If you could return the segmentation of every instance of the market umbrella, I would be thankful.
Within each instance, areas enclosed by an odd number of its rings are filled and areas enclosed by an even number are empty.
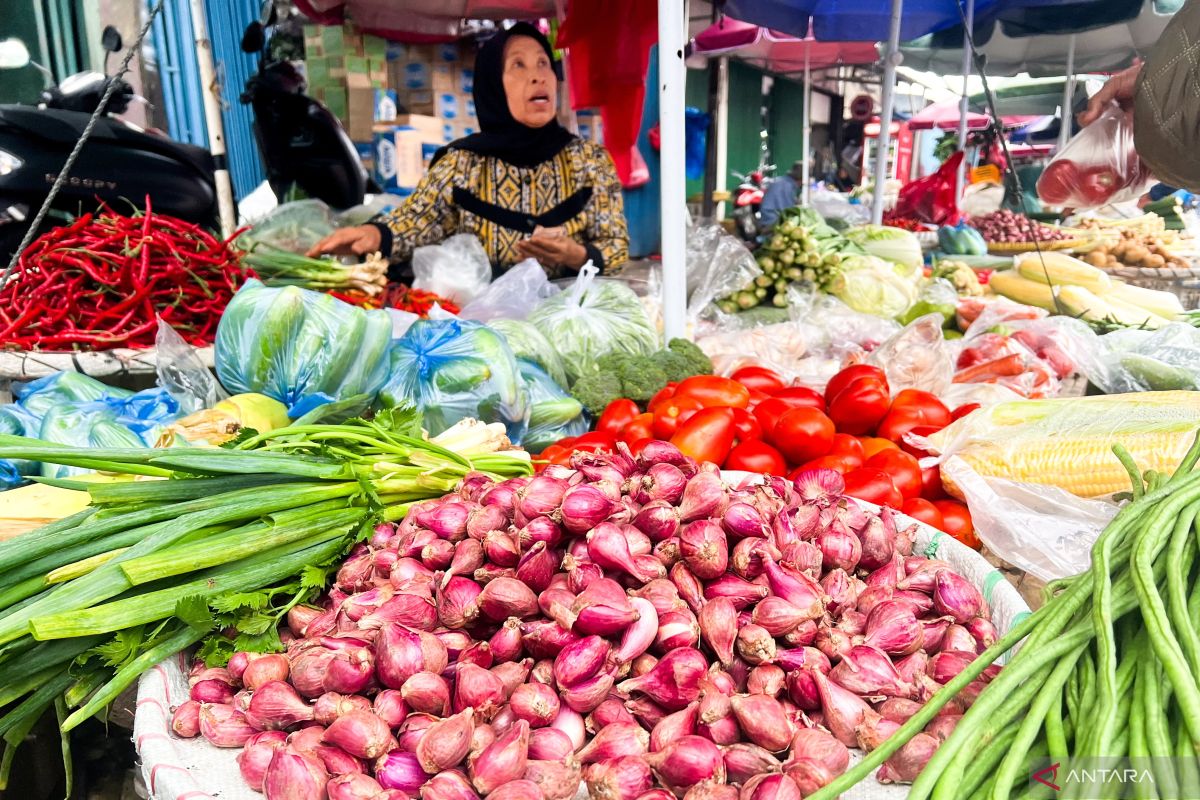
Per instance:
[[[1026,72],[1034,76],[1063,75],[1072,72],[1111,72],[1129,65],[1157,42],[1171,16],[1169,9],[1148,0],[1095,0],[1087,3],[1073,3],[1058,9],[1027,9],[1002,13],[996,18],[974,26],[974,40],[989,75],[1013,75]],[[960,26],[928,35],[902,45],[905,66],[942,73],[955,71],[962,60],[963,30]]]
[[[946,101],[938,103],[931,104],[915,114],[908,120],[909,128],[916,130],[929,130],[935,128],[946,130],[959,127],[961,120],[960,108],[958,101]],[[988,128],[992,121],[991,117],[985,114],[971,111],[967,115],[967,130],[980,130]]]
[[[799,38],[748,23],[732,19],[725,19],[712,25],[694,37],[692,41],[692,53],[709,56],[735,54],[739,59],[770,72],[781,74],[799,73],[807,66],[811,69],[821,69],[841,65],[873,64],[880,58],[874,42],[839,42],[821,41],[811,38]]]

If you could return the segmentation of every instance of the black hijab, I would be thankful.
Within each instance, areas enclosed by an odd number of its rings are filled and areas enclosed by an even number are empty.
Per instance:
[[[525,168],[533,167],[554,157],[576,137],[554,120],[539,128],[532,128],[517,121],[510,112],[503,84],[505,44],[514,36],[527,36],[538,42],[552,62],[555,72],[561,80],[561,65],[555,59],[550,43],[542,33],[529,23],[520,22],[494,36],[481,47],[475,61],[473,97],[481,132],[453,141],[435,156],[435,161],[448,149],[458,149],[498,158],[515,166]]]

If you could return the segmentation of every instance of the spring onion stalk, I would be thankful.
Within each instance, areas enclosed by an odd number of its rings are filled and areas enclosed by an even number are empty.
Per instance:
[[[372,296],[381,293],[386,286],[387,274],[387,261],[377,254],[361,263],[344,264],[332,258],[322,259],[300,255],[264,242],[259,242],[243,256],[243,263],[252,267],[267,286],[296,286],[317,290],[357,290]]]
[[[45,584],[50,585],[64,582],[88,573],[126,552],[129,548],[118,548],[77,561],[54,570],[47,574],[45,578]]]
[[[1200,686],[1197,682],[1200,634],[1200,472],[1193,471],[1200,457],[1200,435],[1174,475],[1142,473],[1119,445],[1113,448],[1131,476],[1133,500],[1120,510],[1093,545],[1091,569],[1051,585],[1044,605],[1016,626],[950,681],[890,737],[853,767],[811,796],[809,800],[832,800],[859,782],[911,740],[954,697],[1006,651],[1021,645],[1003,669],[981,692],[912,784],[909,800],[1026,797],[1030,760],[1049,756],[1058,762],[1070,756],[1111,758],[1178,756],[1154,761],[1155,797],[1193,796],[1200,777]],[[1071,786],[1063,797],[1079,797],[1098,787]]]

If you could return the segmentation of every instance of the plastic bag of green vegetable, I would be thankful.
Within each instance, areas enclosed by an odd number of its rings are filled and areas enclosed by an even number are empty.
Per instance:
[[[518,358],[519,371],[529,395],[530,409],[528,428],[520,443],[529,452],[538,453],[564,437],[581,435],[589,429],[589,423],[581,403],[566,393],[548,374],[535,364],[522,358]]]
[[[537,327],[558,349],[563,361],[567,378],[572,383],[582,376],[597,371],[597,361],[608,353],[623,352],[635,355],[649,355],[661,347],[659,334],[651,325],[637,296],[630,287],[616,280],[595,280],[596,268],[585,266],[574,284],[563,292],[540,303],[529,315],[528,322]]]
[[[831,293],[855,310],[883,317],[894,318],[903,313],[918,299],[918,287],[913,278],[900,276],[890,263],[874,256],[856,256],[847,257],[842,263],[841,270],[831,288]]]
[[[217,375],[226,389],[233,394],[259,392],[289,405],[289,416],[297,417],[321,403],[363,394],[374,396],[386,381],[392,325],[387,312],[380,310],[366,311],[343,302],[331,296],[294,287],[269,288],[256,280],[249,280],[234,296],[222,317],[215,342]]]
[[[519,358],[528,360],[541,368],[562,388],[569,385],[562,359],[557,350],[536,327],[526,321],[511,319],[496,319],[488,323],[491,328],[503,335],[514,355]]]
[[[892,263],[898,267],[897,271],[906,276],[910,275],[921,269],[924,259],[921,246],[917,238],[912,232],[898,228],[879,225],[864,225],[847,230],[845,234],[846,238],[862,247],[868,255],[879,257]]]
[[[505,424],[510,441],[519,443],[527,428],[530,414],[529,394],[521,377],[517,362],[503,336],[481,323],[456,319],[418,320],[392,347],[390,377],[379,396],[386,405],[415,405],[423,414],[423,427],[434,437],[464,418],[475,418],[487,423],[498,422]]]

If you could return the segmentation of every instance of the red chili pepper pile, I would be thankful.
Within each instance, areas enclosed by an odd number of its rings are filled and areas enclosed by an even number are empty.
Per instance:
[[[457,304],[432,292],[409,287],[403,284],[390,283],[381,298],[382,306],[410,312],[424,318],[432,309],[435,303],[448,313],[457,314],[461,310]]]
[[[212,343],[222,311],[243,280],[251,275],[228,245],[197,226],[147,210],[127,217],[106,208],[97,216],[85,214],[70,225],[52,230],[33,242],[22,254],[16,268],[0,293],[0,346],[25,350],[101,350],[119,347],[150,347],[154,344],[159,316],[191,344],[201,346]]]

